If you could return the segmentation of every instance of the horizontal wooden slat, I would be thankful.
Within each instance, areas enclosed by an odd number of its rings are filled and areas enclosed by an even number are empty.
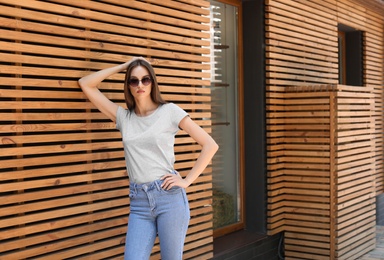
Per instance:
[[[78,227],[71,229],[65,229],[60,231],[56,231],[54,235],[56,238],[63,239],[81,234],[81,232],[87,233],[89,232],[107,229],[115,227],[121,226],[125,228],[127,224],[127,218],[116,218],[111,220],[96,222],[98,223],[91,223],[86,225],[82,225]],[[10,251],[17,248],[21,245],[25,247],[43,243],[51,242],[52,238],[51,238],[50,234],[45,233],[45,234],[36,235],[30,238],[29,237],[2,243],[2,247],[1,248],[2,252],[6,251]],[[39,248],[34,249],[39,251]]]
[[[115,128],[115,124],[99,112],[87,99],[80,89],[77,81],[81,77],[95,71],[125,62],[135,56],[144,56],[153,65],[163,98],[178,105],[187,111],[191,118],[207,132],[211,134],[211,107],[210,70],[209,2],[200,0],[170,1],[131,1],[127,3],[113,0],[100,2],[94,1],[42,1],[28,0],[16,3],[8,0],[0,0],[0,59],[2,63],[0,67],[0,116],[3,120],[0,126],[0,170],[0,189],[3,193],[1,201],[0,238],[2,242],[1,255],[8,258],[59,259],[67,258],[86,259],[118,259],[123,257],[127,221],[129,214],[129,184],[120,133]],[[185,249],[190,258],[200,255],[212,256],[212,169],[210,165],[187,190],[191,213],[190,229],[187,236]],[[175,139],[175,167],[183,177],[190,171],[198,157],[201,147],[181,129]],[[119,105],[125,107],[123,90],[124,72],[109,77],[98,86],[105,95]],[[158,238],[152,252],[152,259],[160,259]]]
[[[159,5],[170,7],[170,8],[175,9],[186,11],[203,15],[209,15],[210,13],[207,7],[209,7],[209,2],[207,1],[199,1],[201,2],[193,1],[185,1],[186,3],[187,4],[179,3],[183,1],[178,2],[174,1],[164,1],[160,3],[155,0],[147,0],[147,2],[154,3],[158,4]],[[193,6],[193,4],[197,4],[201,6]]]
[[[95,108],[94,106],[90,107],[90,103],[88,102],[77,104],[74,102],[70,103],[67,99],[78,100],[84,100],[84,94],[77,92],[66,92],[64,96],[62,92],[47,91],[25,90],[0,90],[0,96],[11,98],[20,98],[33,99],[31,98],[39,99],[44,98],[48,101],[50,99],[62,99],[66,101],[60,102],[46,102],[46,104],[54,104],[60,108],[59,104],[63,104],[64,109],[67,107],[75,109],[82,109]],[[167,100],[171,102],[183,101],[202,102],[208,102],[211,100],[210,96],[197,95],[167,94],[163,94],[162,97]],[[113,93],[104,93],[107,98],[114,100],[121,100],[125,98],[122,93],[117,94]],[[10,101],[11,102],[3,102],[9,105],[8,109],[14,108],[18,103]],[[32,101],[28,107],[28,102],[25,107],[28,108],[34,108],[32,104],[37,103]],[[81,108],[81,104],[86,104],[85,108]],[[1,108],[5,108],[4,104]],[[69,106],[65,105],[69,103]]]
[[[144,3],[137,2],[135,3],[129,3],[126,7],[144,10],[150,10],[154,13],[165,15],[169,17],[176,17],[180,19],[194,21],[206,24],[210,22],[209,18],[207,17],[209,14],[209,10],[204,9],[200,8],[192,8],[189,6],[183,5],[179,3],[168,1],[168,3],[162,3],[163,6],[165,4],[170,6],[172,8],[165,8],[158,5],[155,6]],[[122,2],[118,0],[107,0],[107,2],[115,4],[119,4]],[[196,12],[200,15],[194,15],[192,11]],[[181,9],[185,11],[177,11]],[[66,2],[64,1],[55,1],[60,2]],[[94,5],[91,6],[94,8]],[[162,21],[162,19],[159,20]],[[103,10],[105,9],[100,9]]]
[[[267,106],[268,168],[268,227],[272,234],[283,230],[296,235],[301,233],[322,234],[325,238],[336,230],[338,236],[334,242],[328,236],[328,243],[309,242],[305,240],[298,242],[294,239],[285,241],[286,256],[293,258],[329,259],[330,255],[348,255],[346,248],[363,246],[370,247],[373,241],[362,237],[362,242],[352,239],[338,239],[352,236],[354,230],[372,223],[370,217],[375,216],[373,199],[375,195],[373,171],[374,161],[372,147],[374,147],[374,134],[375,123],[372,117],[375,103],[373,88],[335,85],[316,85],[302,86],[295,81],[312,81],[308,75],[326,76],[321,70],[316,71],[315,67],[322,64],[311,65],[308,71],[300,72],[300,61],[291,69],[286,69],[284,59],[292,66],[294,60],[287,58],[291,55],[299,57],[311,57],[317,50],[310,51],[308,46],[303,49],[308,54],[300,54],[300,48],[288,39],[282,45],[276,35],[270,34],[270,43],[277,45],[267,49],[273,66],[267,66],[267,78],[271,79],[267,84],[282,83],[281,76],[287,83],[294,79],[294,86],[285,88],[285,92],[277,86],[272,86],[267,94]],[[287,32],[292,29],[286,24],[270,20],[270,22],[281,28],[286,26]],[[331,244],[335,244],[335,251],[321,251],[320,248],[331,249]],[[367,232],[369,238],[373,234],[362,227],[361,232]],[[332,215],[335,219],[335,226],[330,226]],[[307,209],[318,209],[325,211],[311,212]],[[292,78],[299,74],[304,76]],[[318,205],[319,201],[325,205]],[[362,254],[357,251],[353,254]]]
[[[52,76],[68,78],[74,77],[77,78],[84,76],[86,74],[83,72],[79,72],[75,70],[68,70],[48,68],[40,68],[17,66],[0,66],[0,72],[8,74],[13,74],[29,76],[33,75],[44,76],[48,76],[46,77]],[[165,83],[168,84],[194,85],[202,85],[206,86],[210,84],[208,80],[195,79],[168,77],[163,77],[159,76],[157,81],[161,84]],[[119,74],[121,75],[115,75],[108,78],[114,80],[123,80],[125,75]],[[0,45],[1,48],[1,42]]]
[[[193,27],[191,28],[204,31],[208,31],[209,27],[205,25],[168,18],[160,15],[150,15],[146,12],[142,12],[120,7],[107,5],[107,4],[100,3],[69,1],[65,1],[66,4],[72,4],[81,6],[83,8],[74,8],[69,6],[50,4],[52,3],[37,2],[29,0],[17,3],[19,6],[34,9],[74,16],[104,21],[104,22],[113,21],[116,23],[124,24],[126,26],[141,27],[146,29],[163,31],[178,35],[183,34],[186,36],[192,37],[209,38],[209,34],[205,33],[195,31],[195,33],[179,27]],[[48,14],[43,13],[39,16],[33,18],[47,22],[60,22],[66,24],[70,24],[70,20],[63,16],[63,18],[55,21],[52,16]],[[170,26],[152,23],[150,22],[142,24],[139,19],[144,17],[150,20],[167,24],[177,25],[175,26]],[[18,17],[24,10],[19,9],[15,9],[12,14]],[[97,8],[103,11],[101,12],[86,10],[87,6],[91,6],[93,10]],[[1,3],[14,4],[11,0],[1,0]],[[111,15],[106,11],[117,13],[119,17]],[[128,17],[133,17],[138,19],[127,18],[119,15],[124,14]],[[77,26],[80,24],[73,24]]]

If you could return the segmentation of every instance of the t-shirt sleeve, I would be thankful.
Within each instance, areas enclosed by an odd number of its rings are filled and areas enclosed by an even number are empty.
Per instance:
[[[187,116],[189,116],[189,114],[184,110],[175,104],[174,103],[170,103],[170,116],[172,123],[175,127],[175,128],[179,129],[179,124],[182,119]]]
[[[116,130],[117,128],[120,132],[123,124],[123,121],[126,119],[129,112],[129,110],[127,110],[120,106],[119,105],[116,114]]]

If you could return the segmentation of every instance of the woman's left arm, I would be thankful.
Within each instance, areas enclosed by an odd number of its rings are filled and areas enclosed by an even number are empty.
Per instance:
[[[162,187],[165,189],[169,189],[175,186],[179,186],[185,188],[192,184],[208,165],[219,147],[212,137],[198,125],[188,116],[186,116],[181,120],[179,124],[180,128],[187,132],[194,140],[202,146],[201,152],[193,167],[186,177],[183,179],[173,174],[168,174],[164,175],[162,179],[164,180]]]

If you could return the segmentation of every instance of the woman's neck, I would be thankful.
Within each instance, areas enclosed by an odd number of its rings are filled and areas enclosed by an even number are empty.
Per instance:
[[[150,102],[136,102],[135,109],[134,109],[137,116],[147,116],[151,114],[157,109],[159,105],[155,103],[151,100]]]

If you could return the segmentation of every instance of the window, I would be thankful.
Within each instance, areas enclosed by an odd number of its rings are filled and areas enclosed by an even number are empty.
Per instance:
[[[343,84],[346,85],[346,75],[345,71],[346,63],[345,58],[346,60],[345,49],[345,32],[339,30],[338,33],[338,47],[339,55],[338,59],[339,65],[339,84]]]
[[[350,27],[345,25],[339,24],[338,27],[338,35],[339,57],[339,83],[344,85],[357,86],[363,86],[363,32]]]
[[[241,73],[239,69],[239,27],[238,14],[240,1],[232,1],[231,4],[215,1],[211,1],[211,34],[212,32],[211,55],[212,59],[211,66],[212,115],[212,136],[218,143],[220,148],[213,161],[213,203],[214,217],[213,221],[215,238],[216,237],[244,228],[244,194],[243,181],[244,177],[242,160],[243,156],[243,145],[241,141],[243,138],[242,105],[242,98]]]

